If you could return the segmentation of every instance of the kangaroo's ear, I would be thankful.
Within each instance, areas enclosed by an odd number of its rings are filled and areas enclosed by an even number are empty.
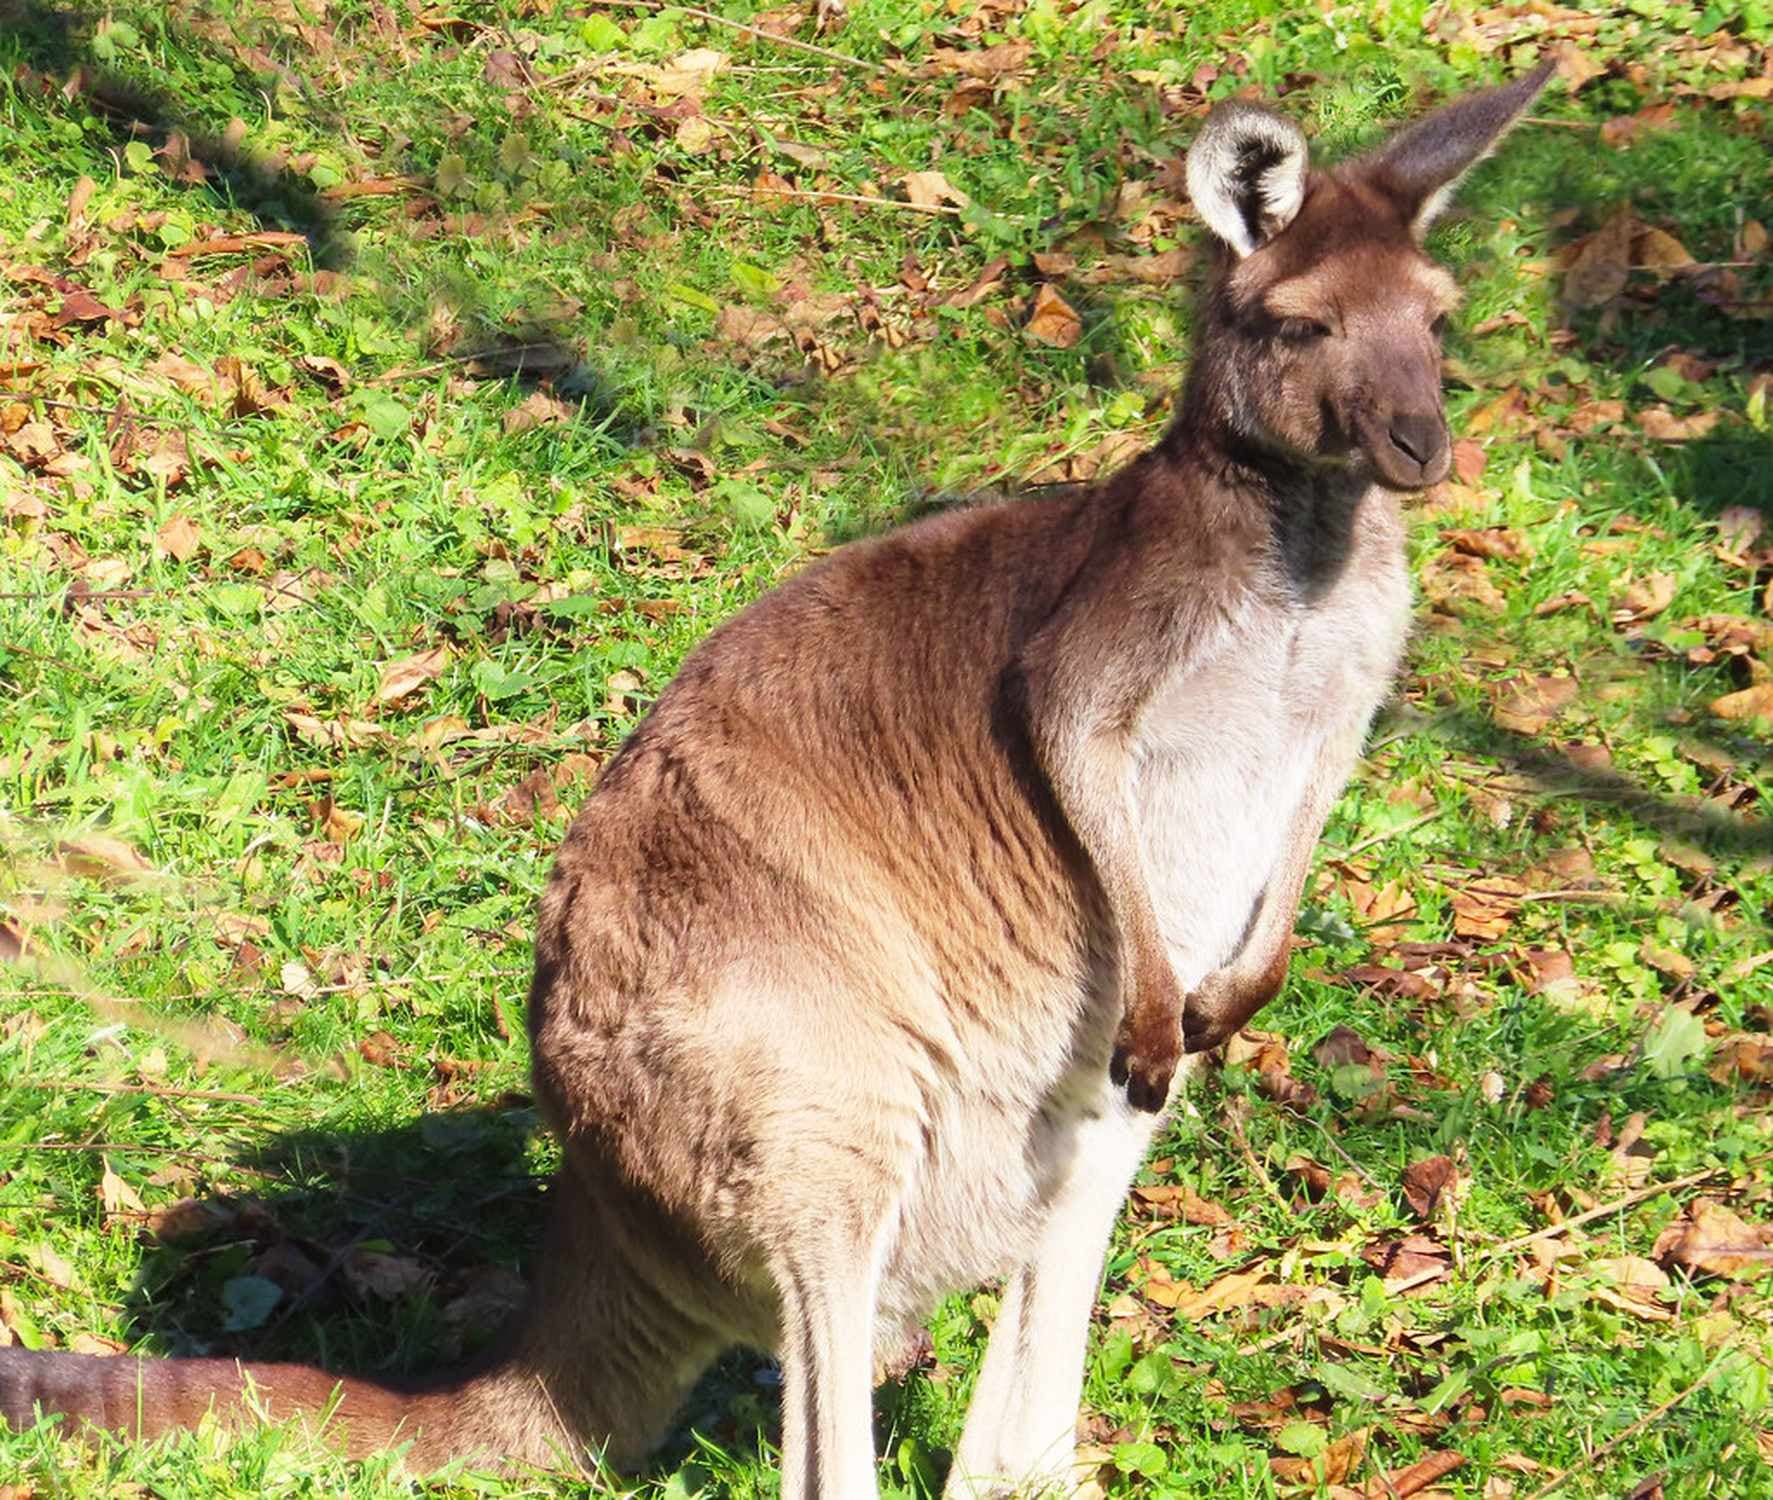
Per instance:
[[[1191,200],[1204,222],[1242,258],[1282,231],[1296,215],[1303,201],[1308,163],[1308,147],[1302,131],[1292,120],[1250,103],[1233,100],[1215,107],[1187,154],[1186,177]]]
[[[1357,169],[1395,200],[1417,237],[1421,238],[1446,205],[1462,176],[1497,146],[1504,135],[1529,108],[1555,71],[1555,59],[1547,59],[1531,72],[1506,85],[1468,95],[1403,129],[1383,146],[1357,164]]]

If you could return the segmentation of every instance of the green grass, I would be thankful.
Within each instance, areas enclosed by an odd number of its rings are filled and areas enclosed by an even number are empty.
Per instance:
[[[527,1105],[522,1006],[533,899],[583,777],[527,808],[512,789],[610,752],[702,633],[821,549],[957,492],[1074,476],[1161,430],[1189,340],[1188,286],[1132,261],[1200,247],[1173,172],[1205,101],[1248,83],[1285,99],[1329,151],[1360,145],[1431,98],[1515,72],[1547,38],[1543,19],[1453,4],[1283,9],[1258,0],[961,6],[858,0],[822,58],[669,10],[241,0],[72,12],[21,1],[0,11],[0,600],[0,904],[19,961],[0,970],[0,1327],[24,1343],[310,1358],[369,1373],[423,1370],[476,1347],[536,1234],[550,1148]],[[1724,1064],[1773,1025],[1766,908],[1773,894],[1768,725],[1712,717],[1708,703],[1773,673],[1767,554],[1732,559],[1718,518],[1745,505],[1773,520],[1768,261],[1743,224],[1772,221],[1766,101],[1723,95],[1768,67],[1769,8],[1638,1],[1554,24],[1609,73],[1541,110],[1472,181],[1435,243],[1466,285],[1448,404],[1482,444],[1482,473],[1418,513],[1413,544],[1429,599],[1405,681],[1328,833],[1287,996],[1259,1021],[1276,1042],[1204,1083],[1142,1181],[1190,1188],[1232,1223],[1136,1195],[1117,1234],[1087,1381],[1088,1435],[1110,1494],[1290,1494],[1269,1461],[1367,1447],[1349,1485],[1441,1449],[1464,1455],[1446,1494],[1523,1497],[1567,1467],[1566,1493],[1617,1496],[1658,1474],[1667,1496],[1772,1494],[1766,1298],[1755,1283],[1676,1268],[1649,1318],[1606,1282],[1702,1192],[1755,1223],[1768,1216],[1767,1077]],[[0,1438],[0,1479],[40,1495],[410,1494],[387,1466],[350,1471],[279,1433],[76,1452],[45,1430]],[[742,1357],[712,1375],[640,1494],[773,1494],[774,1388]],[[955,1437],[995,1304],[985,1288],[932,1319],[936,1361],[880,1400],[884,1490],[924,1495]],[[1609,307],[1561,306],[1562,261],[1624,201],[1711,268],[1665,281],[1639,270]],[[967,196],[960,213],[749,193],[763,171],[795,189],[897,199],[905,173],[930,169]],[[1542,1261],[1508,1242],[1638,1185],[1716,1175],[1589,1221]],[[1084,323],[1065,351],[1025,337],[1026,305],[1049,272]],[[1494,938],[1455,930],[1479,876],[1520,882]],[[1422,1223],[1402,1187],[1407,1167],[1441,1155],[1456,1165],[1455,1189]],[[1447,1273],[1399,1291],[1373,1265],[1415,1233]],[[1576,680],[1556,719],[1510,717],[1518,678]],[[385,665],[442,647],[437,674],[401,701],[377,701]],[[1267,1278],[1220,1313],[1187,1317],[1187,1295],[1259,1266]],[[153,1239],[142,1220],[189,1196],[214,1206],[194,1234]],[[686,107],[666,74],[692,48],[728,54]],[[1026,43],[1020,68],[970,83],[952,54]],[[1498,559],[1450,563],[1452,528],[1506,528]],[[572,1494],[584,1485],[462,1478],[439,1493]],[[1717,419],[1694,441],[1652,441],[1638,412]],[[1338,1024],[1360,1033],[1376,1061],[1313,1051]],[[1571,955],[1565,982],[1535,986],[1529,950]],[[1662,608],[1631,620],[1627,589],[1657,574]],[[1669,102],[1628,140],[1598,127]],[[1702,1389],[1590,1458],[1711,1370]],[[192,255],[217,237],[300,236]]]

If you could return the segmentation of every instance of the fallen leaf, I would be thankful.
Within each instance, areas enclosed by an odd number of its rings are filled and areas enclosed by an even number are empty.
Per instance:
[[[1442,538],[1459,551],[1474,556],[1523,563],[1530,561],[1533,555],[1530,543],[1516,530],[1504,526],[1478,529],[1446,529],[1441,532]]]
[[[1658,405],[1645,408],[1636,413],[1634,419],[1646,436],[1656,441],[1683,442],[1701,438],[1710,433],[1720,420],[1721,413],[1716,410],[1702,411],[1686,418],[1678,417],[1667,407]]]
[[[1456,890],[1449,891],[1449,901],[1454,913],[1454,931],[1457,936],[1491,940],[1501,937],[1511,924],[1526,889],[1521,883],[1509,877],[1496,876],[1474,880]]]
[[[1637,579],[1630,580],[1614,600],[1610,615],[1615,624],[1639,623],[1661,614],[1674,600],[1677,585],[1673,574],[1656,572]]]
[[[577,416],[577,408],[543,389],[536,389],[519,405],[506,411],[501,422],[505,435],[512,435],[547,425],[570,422]]]
[[[1626,415],[1626,406],[1622,400],[1586,400],[1574,409],[1565,422],[1565,426],[1578,435],[1587,435],[1602,427],[1614,425],[1623,421]]]
[[[1773,1266],[1773,1226],[1752,1226],[1727,1207],[1702,1198],[1687,1205],[1681,1217],[1661,1233],[1651,1254],[1666,1266],[1680,1266],[1694,1271],[1736,1279],[1758,1276]]]
[[[1756,684],[1748,688],[1713,699],[1709,705],[1710,713],[1728,720],[1761,719],[1773,720],[1773,680]]]
[[[219,393],[218,383],[214,373],[173,351],[165,351],[146,367],[149,372],[164,377],[183,393],[213,401]]]
[[[1319,1066],[1329,1069],[1352,1064],[1366,1065],[1375,1061],[1375,1053],[1356,1032],[1344,1025],[1338,1025],[1323,1037],[1313,1049],[1313,1056]]]
[[[1133,1188],[1133,1197],[1186,1223],[1208,1227],[1226,1227],[1234,1222],[1233,1216],[1223,1207],[1202,1198],[1187,1184],[1155,1184]]]
[[[343,845],[360,832],[365,822],[364,816],[339,807],[329,796],[318,800],[313,806],[312,811],[315,829],[330,841]]]
[[[1497,725],[1511,732],[1527,735],[1539,735],[1573,703],[1579,690],[1576,679],[1565,676],[1535,676],[1515,679],[1505,685],[1493,706],[1492,716]]]
[[[1640,945],[1639,955],[1648,966],[1678,981],[1690,980],[1697,971],[1697,967],[1692,960],[1677,951],[1658,945],[1646,937]]]
[[[1459,438],[1452,444],[1452,462],[1454,478],[1464,486],[1475,486],[1481,478],[1486,468],[1487,456],[1482,444],[1470,438]]]
[[[1588,83],[1606,73],[1607,65],[1595,57],[1592,50],[1572,43],[1562,43],[1554,51],[1556,75],[1567,84],[1569,93],[1575,94]]]
[[[1453,1269],[1447,1248],[1425,1235],[1411,1234],[1399,1240],[1375,1242],[1360,1251],[1362,1258],[1381,1279],[1388,1292],[1423,1286],[1449,1275]]]
[[[155,550],[157,554],[164,557],[168,556],[180,562],[185,562],[195,553],[201,543],[201,538],[194,524],[183,513],[177,513],[168,519],[159,529],[156,535]]]
[[[968,196],[950,184],[942,172],[933,169],[905,174],[900,180],[909,202],[919,207],[933,209],[948,206],[965,207],[970,201]]]
[[[62,863],[70,873],[106,883],[127,884],[153,874],[153,868],[135,849],[122,840],[102,833],[90,833],[60,844]]]
[[[1044,283],[1037,292],[1031,313],[1025,327],[1028,336],[1041,343],[1061,349],[1073,347],[1083,335],[1083,325],[1078,315],[1050,283]]]
[[[759,348],[773,340],[785,336],[787,330],[782,321],[773,314],[766,311],[735,304],[730,304],[722,307],[716,317],[715,330],[719,337],[748,348]]]
[[[1666,231],[1652,227],[1644,231],[1638,238],[1634,247],[1634,264],[1668,276],[1693,268],[1695,259],[1680,241]]]
[[[1364,1461],[1369,1429],[1358,1429],[1331,1443],[1314,1457],[1270,1458],[1270,1468],[1276,1482],[1282,1486],[1305,1487],[1320,1494],[1327,1487],[1339,1487]]]
[[[1423,1220],[1430,1219],[1456,1179],[1456,1169],[1450,1156],[1438,1155],[1414,1163],[1405,1169],[1402,1178],[1402,1187],[1405,1198],[1412,1210]]]
[[[1654,1261],[1641,1256],[1624,1255],[1596,1260],[1585,1269],[1606,1284],[1588,1289],[1590,1297],[1627,1314],[1648,1321],[1673,1321],[1676,1314],[1662,1303],[1662,1296],[1671,1286],[1669,1275]]]
[[[1271,1277],[1269,1268],[1264,1263],[1251,1270],[1231,1273],[1219,1278],[1200,1291],[1183,1294],[1171,1305],[1179,1316],[1196,1322],[1226,1311],[1250,1305],[1255,1299],[1256,1290]]]
[[[1450,550],[1432,558],[1424,568],[1421,577],[1423,593],[1432,603],[1452,610],[1463,605],[1474,605],[1487,612],[1501,613],[1507,605],[1505,597],[1492,578],[1482,558]]]
[[[1534,617],[1544,617],[1573,608],[1592,607],[1592,601],[1589,596],[1579,591],[1568,591],[1543,601],[1534,608]]]
[[[701,115],[693,115],[682,120],[674,133],[675,144],[687,154],[696,155],[708,151],[713,145],[719,132],[713,123]]]
[[[374,700],[381,704],[399,703],[444,672],[449,660],[447,648],[439,646],[415,655],[384,664]]]
[[[388,1068],[403,1067],[402,1054],[404,1050],[393,1036],[384,1030],[377,1030],[361,1040],[358,1047],[359,1054],[373,1066]]]
[[[1615,210],[1602,226],[1586,239],[1566,275],[1563,287],[1563,299],[1574,308],[1590,308],[1602,306],[1621,294],[1628,283],[1635,223],[1630,206],[1628,202]]]
[[[420,1262],[409,1258],[359,1248],[346,1260],[343,1268],[345,1280],[356,1295],[384,1300],[402,1300],[421,1294],[429,1288],[433,1280],[432,1274]]]
[[[1429,1454],[1409,1465],[1393,1469],[1372,1478],[1358,1494],[1361,1500],[1407,1500],[1461,1467],[1466,1461],[1464,1455],[1450,1451],[1437,1451]]]
[[[106,1159],[101,1158],[102,1168],[100,1187],[100,1198],[102,1207],[107,1218],[125,1214],[136,1215],[146,1215],[146,1208],[138,1193],[129,1183],[115,1173]]]

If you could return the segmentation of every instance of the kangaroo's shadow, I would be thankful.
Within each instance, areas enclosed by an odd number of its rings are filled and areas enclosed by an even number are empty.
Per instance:
[[[397,1126],[303,1130],[272,1136],[191,1184],[192,1196],[162,1216],[125,1305],[130,1339],[149,1355],[209,1355],[315,1364],[334,1374],[398,1380],[437,1374],[497,1347],[501,1332],[524,1305],[525,1269],[541,1249],[552,1188],[537,1114],[526,1097],[512,1095],[493,1103],[429,1114]],[[741,1349],[721,1360],[690,1395],[674,1434],[642,1473],[656,1477],[673,1471],[704,1443],[732,1458],[758,1457],[780,1440],[781,1411],[773,1361]],[[902,1385],[881,1393],[882,1422],[894,1427],[904,1402]]]

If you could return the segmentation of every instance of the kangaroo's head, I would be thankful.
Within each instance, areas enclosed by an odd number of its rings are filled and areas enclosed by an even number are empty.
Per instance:
[[[1293,462],[1365,462],[1380,483],[1410,490],[1444,479],[1450,465],[1450,445],[1441,397],[1440,333],[1458,298],[1452,278],[1423,251],[1423,238],[1461,176],[1490,150],[1539,93],[1553,70],[1548,63],[1506,86],[1468,96],[1407,127],[1369,155],[1326,171],[1312,168],[1304,135],[1293,120],[1238,100],[1216,107],[1187,155],[1187,181],[1196,210],[1231,252],[1231,262],[1209,297],[1190,400],[1210,408],[1200,413],[1232,444]]]

